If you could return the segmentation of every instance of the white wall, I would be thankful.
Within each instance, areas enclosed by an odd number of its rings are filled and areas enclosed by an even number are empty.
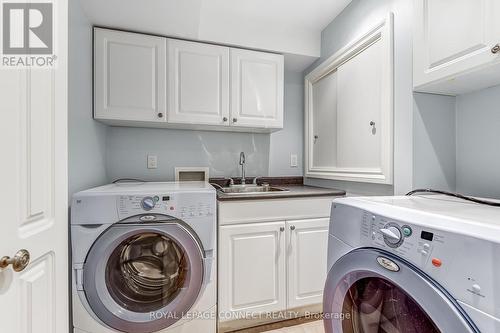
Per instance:
[[[394,12],[394,30],[395,48],[394,52],[395,64],[395,110],[394,119],[395,123],[394,164],[394,186],[381,185],[362,183],[353,183],[307,179],[306,183],[313,185],[346,189],[349,194],[380,194],[385,195],[394,193],[401,194],[411,190],[413,186],[413,145],[412,123],[413,117],[412,76],[412,1],[402,0],[355,0],[322,31],[321,58],[305,71],[305,75],[334,53],[381,21],[386,18],[389,12]]]
[[[414,141],[413,154],[414,188],[431,188],[452,191],[456,191],[456,146],[455,109],[456,105],[454,97],[419,93],[415,93],[414,120]]]
[[[69,1],[69,97],[68,133],[69,165],[69,196],[77,191],[106,183],[107,179],[105,165],[106,143],[106,126],[95,122],[92,118],[92,29],[81,8],[79,1]]]
[[[490,88],[457,97],[457,107],[456,122],[457,140],[456,145],[457,165],[456,169],[457,179],[457,191],[464,194],[487,197],[500,198],[500,86]]]

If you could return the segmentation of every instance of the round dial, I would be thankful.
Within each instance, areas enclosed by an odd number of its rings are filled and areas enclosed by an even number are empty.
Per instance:
[[[144,197],[141,202],[141,206],[144,210],[148,211],[152,210],[155,206],[155,202],[153,198],[151,197]]]
[[[398,247],[402,244],[404,239],[403,234],[403,233],[398,225],[394,223],[390,223],[384,226],[384,228],[380,229],[380,231],[383,235],[384,241],[387,245],[394,248]]]

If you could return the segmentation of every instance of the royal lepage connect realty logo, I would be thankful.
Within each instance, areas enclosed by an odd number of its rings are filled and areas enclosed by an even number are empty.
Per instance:
[[[41,2],[27,3],[7,1],[2,1],[2,59],[1,63],[2,67],[53,67],[56,59],[54,52],[54,34],[53,3],[49,2]]]

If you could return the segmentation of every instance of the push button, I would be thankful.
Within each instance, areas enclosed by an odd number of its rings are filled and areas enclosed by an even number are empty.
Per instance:
[[[432,264],[436,267],[440,267],[442,266],[442,262],[441,260],[437,258],[433,258],[432,260]]]

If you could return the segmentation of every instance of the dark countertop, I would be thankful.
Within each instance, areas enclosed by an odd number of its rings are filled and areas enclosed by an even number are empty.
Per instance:
[[[217,197],[219,201],[230,201],[253,200],[278,199],[289,198],[312,197],[339,196],[345,196],[346,192],[342,190],[325,188],[303,185],[272,185],[275,187],[283,188],[290,191],[276,192],[267,192],[264,194],[254,194],[250,193],[246,194],[233,195],[222,193],[221,191],[217,191]]]

